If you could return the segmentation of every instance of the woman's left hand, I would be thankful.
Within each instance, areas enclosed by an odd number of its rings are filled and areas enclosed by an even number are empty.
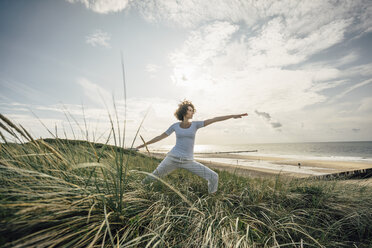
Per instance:
[[[246,113],[242,114],[236,115],[232,118],[236,119],[237,118],[241,118],[243,116],[248,116],[248,114]]]

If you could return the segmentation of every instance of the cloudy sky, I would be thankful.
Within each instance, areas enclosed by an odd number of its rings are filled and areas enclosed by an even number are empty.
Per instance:
[[[123,129],[125,108],[121,61],[121,52],[123,53],[126,79],[126,146],[130,146],[137,130],[146,115],[140,133],[147,141],[164,132],[176,120],[173,114],[179,102],[185,99],[192,101],[196,108],[195,121],[226,115],[248,113],[248,117],[215,123],[198,131],[196,144],[234,144],[284,142],[351,141],[372,140],[372,1],[347,1],[281,1],[217,0],[209,1],[189,0],[183,1],[161,0],[62,0],[56,1],[0,0],[0,112],[27,129],[36,137],[52,137],[48,131],[61,137],[87,139],[102,142],[109,136],[111,116],[115,123],[118,115],[120,129]],[[175,134],[149,147],[175,144]],[[140,144],[140,138],[134,144]]]

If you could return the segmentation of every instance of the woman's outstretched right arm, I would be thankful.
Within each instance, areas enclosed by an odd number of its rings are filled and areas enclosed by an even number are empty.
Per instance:
[[[169,136],[164,132],[164,133],[158,136],[157,136],[144,144],[141,145],[136,147],[136,149],[139,149],[145,146],[145,145],[149,145],[150,144],[155,143]]]

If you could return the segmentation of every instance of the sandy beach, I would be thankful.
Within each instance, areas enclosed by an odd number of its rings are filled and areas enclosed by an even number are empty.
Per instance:
[[[332,160],[332,158],[322,159],[307,159],[278,157],[264,156],[250,155],[234,154],[231,153],[227,154],[195,154],[193,159],[211,168],[228,171],[234,173],[244,176],[259,177],[271,177],[279,174],[282,175],[291,177],[302,178],[313,176],[319,176],[334,173],[372,168],[372,161],[368,160],[364,161],[342,161]],[[167,155],[163,153],[151,153],[151,156],[162,159]],[[140,152],[148,156],[150,154],[146,152]]]

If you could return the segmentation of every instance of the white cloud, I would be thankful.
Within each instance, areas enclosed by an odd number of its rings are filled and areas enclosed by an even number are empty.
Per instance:
[[[95,12],[102,14],[107,14],[111,12],[119,12],[126,8],[128,5],[129,1],[127,0],[66,0],[71,3],[75,3],[79,2],[85,5],[86,8],[90,9]]]
[[[366,11],[371,4],[367,1],[340,2],[336,3],[329,1],[247,1],[235,0],[227,2],[218,0],[213,2],[207,1],[154,1],[148,0],[136,4],[147,20],[156,22],[165,21],[171,24],[194,29],[181,48],[170,54],[170,61],[174,68],[172,78],[173,82],[182,87],[189,94],[207,99],[225,99],[230,97],[228,104],[232,110],[235,106],[255,106],[260,109],[264,106],[271,111],[288,111],[327,101],[327,96],[320,94],[323,90],[343,85],[347,78],[357,74],[365,75],[372,71],[365,65],[341,71],[336,67],[356,61],[357,55],[353,51],[348,55],[330,64],[323,63],[319,66],[304,66],[297,70],[284,69],[284,67],[307,62],[309,58],[343,41],[348,32],[362,32],[368,20]],[[226,102],[219,102],[221,108]]]
[[[255,109],[261,109],[277,115],[271,127],[281,127],[283,136],[274,135],[278,139],[289,137],[300,137],[301,133],[292,132],[291,127],[298,131],[300,127],[294,127],[292,122],[297,123],[305,107],[315,108],[318,106],[330,104],[328,92],[355,90],[363,85],[357,85],[352,89],[344,89],[353,77],[361,76],[368,77],[371,71],[369,64],[350,67],[360,57],[356,51],[346,51],[341,57],[329,59],[324,57],[322,53],[349,39],[350,34],[365,32],[369,27],[365,24],[371,21],[366,12],[371,4],[367,1],[338,2],[324,1],[227,1],[187,1],[178,2],[170,1],[155,1],[149,0],[137,4],[146,19],[153,22],[167,22],[168,24],[192,29],[188,38],[180,48],[174,50],[169,56],[173,68],[172,81],[191,99],[197,99],[197,105],[202,111],[202,117],[207,119],[213,102],[213,115],[223,115],[232,113],[251,112]],[[325,114],[314,113],[312,118],[305,117],[307,127],[314,128],[306,138],[311,139],[314,134],[320,130],[328,130],[321,119],[330,116],[331,110]],[[263,128],[256,120],[251,122],[254,127],[248,131],[246,126],[241,128],[245,132],[261,133],[268,130]],[[324,59],[320,62],[309,64],[314,55]],[[324,132],[315,138],[324,141]],[[211,127],[209,132],[215,135],[219,132]],[[286,113],[289,120],[278,117]],[[347,120],[337,116],[337,120]],[[267,140],[272,135],[269,130]],[[243,125],[243,121],[234,125]],[[346,130],[352,130],[350,125]],[[355,117],[353,121],[361,118]]]
[[[333,100],[339,99],[343,97],[352,91],[356,90],[356,89],[366,85],[372,83],[372,79],[367,79],[369,80],[365,80],[359,83],[353,85],[349,87],[341,93],[335,96]]]
[[[359,54],[355,51],[353,51],[351,52],[345,56],[335,61],[333,61],[333,65],[338,67],[339,66],[346,65],[356,61],[359,57]]]
[[[84,95],[89,98],[92,102],[98,104],[102,102],[102,101],[107,104],[112,98],[112,95],[106,89],[102,87],[97,84],[93,83],[89,80],[85,78],[79,78],[75,81],[83,88]]]
[[[225,53],[225,48],[233,33],[237,31],[238,27],[226,22],[215,22],[191,33],[189,39],[184,44],[182,48],[170,54],[169,58],[174,68],[174,72],[172,76],[173,82],[178,85],[189,86],[197,88],[200,86],[204,88],[210,86],[212,87],[208,73],[208,67],[213,59]]]
[[[181,48],[170,54],[170,61],[174,68],[172,78],[176,85],[181,86],[191,96],[205,98],[205,104],[212,99],[225,99],[216,103],[219,107],[226,106],[231,110],[238,106],[242,108],[259,109],[265,109],[269,111],[291,111],[298,110],[313,104],[325,102],[328,98],[322,91],[344,85],[348,78],[355,74],[366,75],[371,71],[368,65],[362,65],[346,70],[341,71],[336,67],[356,61],[357,55],[353,51],[339,60],[329,64],[323,63],[307,66],[306,62],[314,55],[342,42],[351,26],[360,23],[358,17],[353,11],[362,7],[370,4],[362,1],[335,4],[331,2],[321,1],[304,2],[286,1],[263,2],[243,1],[231,1],[227,7],[222,0],[208,6],[205,2],[171,3],[162,0],[157,6],[151,6],[145,11],[150,11],[154,8],[160,12],[152,16],[154,21],[167,20],[186,27],[193,27],[206,23],[192,32]],[[298,64],[305,63],[301,68],[293,69],[286,69],[285,67]],[[247,19],[247,13],[256,12]],[[223,6],[222,11],[215,11]],[[194,10],[188,13],[187,8]],[[243,21],[247,26],[243,25],[239,21]],[[146,4],[152,3],[148,0]]]
[[[350,67],[343,70],[341,75],[345,77],[353,77],[357,76],[358,77],[363,76],[368,77],[372,76],[372,63],[368,63],[370,64],[364,64]]]
[[[357,110],[362,113],[372,112],[372,97],[367,97],[369,98],[363,98],[361,101],[360,105]]]
[[[243,0],[241,1],[237,0],[227,1],[222,0],[206,1],[191,0],[189,1],[149,0],[139,1],[135,3],[137,7],[141,12],[145,19],[152,22],[167,21],[168,23],[184,27],[194,27],[210,22],[208,21],[222,20],[236,22],[243,20],[247,23],[252,24],[256,21],[260,14],[256,5],[260,5],[260,2],[248,1]]]
[[[86,37],[86,42],[94,47],[99,46],[101,46],[109,48],[110,46],[109,42],[111,38],[111,36],[107,33],[100,30],[95,30],[93,33],[87,36]]]
[[[154,73],[158,72],[158,71],[161,67],[157,65],[153,64],[147,64],[146,67],[146,71],[150,73]]]
[[[370,118],[355,116],[349,119],[338,113],[354,108],[363,111],[370,111],[370,100],[366,100],[359,104],[347,104],[340,106],[330,106],[329,97],[325,90],[335,88],[334,92],[342,92],[338,98],[368,83],[350,86],[350,78],[363,76],[362,81],[371,75],[371,64],[360,65],[339,69],[356,61],[360,55],[353,51],[345,51],[344,57],[328,59],[314,64],[308,64],[309,60],[330,48],[342,43],[352,35],[356,36],[371,31],[371,1],[294,1],[290,0],[275,1],[233,0],[196,1],[147,0],[134,2],[122,1],[120,6],[114,1],[68,0],[72,2],[80,2],[97,13],[108,13],[122,10],[135,5],[147,20],[156,23],[161,22],[178,27],[186,28],[190,35],[183,45],[168,55],[173,68],[172,79],[182,93],[194,102],[200,114],[194,119],[202,119],[221,115],[245,112],[251,112],[255,109],[267,111],[273,116],[274,126],[281,124],[282,136],[275,135],[260,122],[252,117],[248,125],[246,120],[234,120],[235,130],[230,130],[232,143],[241,136],[241,131],[246,135],[254,133],[263,137],[265,141],[279,140],[284,141],[292,137],[321,140],[327,139],[325,133],[335,127],[344,128],[349,131],[359,127],[361,136],[371,122]],[[174,120],[173,113],[178,103],[172,100],[152,98],[128,100],[128,113],[137,125],[148,106],[152,104],[150,113],[145,123],[146,131],[142,131],[148,137],[158,135],[159,130],[165,130]],[[101,98],[97,91],[105,90],[86,79],[81,79],[79,83],[85,90],[85,95],[95,102]],[[214,142],[222,127],[226,127],[228,123],[220,123],[210,127],[208,133],[201,137],[202,141]],[[104,35],[93,37],[88,43],[94,46],[109,46],[110,36],[100,31]],[[145,69],[151,75],[155,74],[160,68],[150,63]],[[123,118],[123,102],[118,101],[118,114]],[[92,117],[100,111],[91,107]],[[350,125],[351,121],[361,123],[360,127]],[[111,95],[106,90],[105,98],[111,100]],[[259,137],[250,137],[256,141],[264,141]],[[306,130],[297,128],[302,123]],[[310,111],[304,107],[311,107]]]
[[[155,22],[165,21],[170,24],[185,27],[192,27],[194,28],[212,21],[219,20],[235,23],[244,22],[248,27],[253,27],[261,22],[277,16],[284,16],[289,33],[295,33],[301,36],[308,35],[325,25],[334,21],[349,20],[353,22],[353,30],[370,30],[371,25],[371,2],[367,0],[334,2],[335,1],[294,1],[290,0],[280,1],[233,0],[227,1],[222,0],[206,1],[191,0],[187,1],[152,0],[136,1],[135,3],[137,7],[148,21]]]
[[[249,48],[247,52],[247,66],[255,68],[262,68],[276,66],[284,66],[296,64],[304,61],[313,55],[338,43],[343,39],[346,29],[349,24],[347,21],[332,22],[325,25],[305,36],[299,37],[298,34],[291,33],[285,20],[286,19],[281,18],[274,18],[264,25],[259,30],[257,35],[246,40],[244,40]]]
[[[282,24],[280,19],[274,19],[264,26],[257,37],[247,39],[244,34],[239,36],[238,26],[225,22],[217,22],[204,26],[197,30],[192,32],[181,48],[171,53],[170,60],[174,68],[173,79],[176,84],[182,87],[190,96],[203,98],[206,104],[214,99],[225,99],[216,103],[220,109],[224,106],[232,110],[238,106],[242,108],[259,109],[265,109],[269,111],[288,111],[302,108],[309,105],[325,101],[326,97],[318,92],[322,90],[340,85],[342,81],[327,81],[337,79],[340,73],[336,68],[312,68],[293,70],[281,68],[287,64],[299,63],[312,53],[301,51],[317,42],[316,39],[310,39],[306,42],[299,42],[294,46],[298,53],[290,52],[288,41],[295,40],[282,35]],[[324,45],[320,45],[316,48],[308,48],[314,52],[331,44],[334,41],[324,41]],[[320,30],[321,35],[324,30]]]
[[[44,128],[40,121],[54,134],[56,126],[59,137],[63,137],[82,139],[86,139],[86,129],[91,140],[100,138],[97,142],[105,142],[108,137],[111,126],[109,117],[109,113],[114,121],[114,128],[118,137],[115,111],[112,103],[108,102],[108,109],[102,106],[97,107],[87,104],[84,105],[84,113],[81,105],[75,104],[56,104],[48,106],[40,105],[34,105],[28,110],[24,110],[19,114],[15,114],[14,109],[27,105],[14,102],[8,104],[4,103],[0,105],[4,115],[16,123],[22,124],[35,138],[43,137],[44,138],[51,137],[50,133]],[[176,121],[173,115],[177,107],[178,102],[173,100],[164,99],[155,97],[155,98],[127,98],[126,133],[126,146],[131,145],[137,130],[148,109],[149,112],[143,124],[140,133],[147,141],[165,131],[170,125]],[[119,127],[123,135],[124,115],[124,100],[116,100],[116,110],[118,114]],[[92,90],[85,93],[98,95],[94,91],[95,85],[80,79],[79,82],[83,82],[85,86]],[[174,142],[175,136],[165,141],[170,144]],[[30,109],[38,116],[38,119],[33,115]],[[136,144],[142,143],[138,137]],[[113,144],[113,137],[111,136],[110,144]],[[84,118],[87,124],[85,128]],[[159,142],[160,145],[165,142]]]
[[[147,64],[145,68],[145,71],[149,74],[150,78],[156,78],[158,72],[161,68],[161,66],[153,64]]]
[[[217,21],[211,24],[206,25],[199,29],[191,33],[188,39],[185,43],[183,49],[179,53],[175,53],[171,54],[170,60],[174,63],[181,63],[187,61],[185,60],[193,59],[193,61],[197,66],[201,65],[206,62],[210,59],[223,53],[225,47],[228,42],[231,38],[232,34],[238,30],[238,25],[233,25],[227,22],[221,22]]]
[[[31,84],[27,84],[30,82],[22,82],[12,79],[9,80],[1,78],[0,81],[0,98],[4,102],[8,102],[12,101],[11,97],[15,95],[22,97],[23,99],[32,100],[38,100],[41,98],[45,98],[46,96],[42,94],[42,92],[34,87],[33,88]]]

